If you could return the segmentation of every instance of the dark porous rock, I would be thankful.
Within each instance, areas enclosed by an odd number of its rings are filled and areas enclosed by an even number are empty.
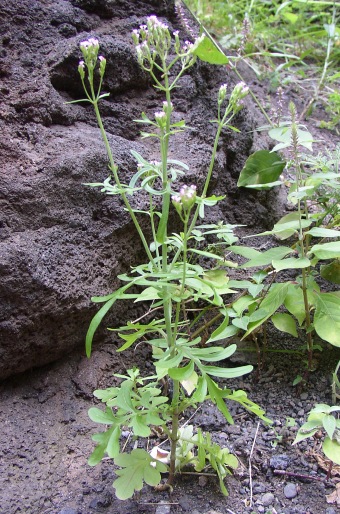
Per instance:
[[[148,77],[139,67],[130,34],[132,29],[144,23],[147,15],[159,15],[172,29],[179,29],[182,38],[187,40],[188,34],[175,10],[173,1],[141,0],[133,2],[125,0],[7,0],[1,10],[4,47],[0,57],[1,83],[0,124],[1,134],[0,173],[0,379],[55,360],[76,349],[82,349],[88,325],[98,307],[90,302],[91,296],[108,295],[119,285],[118,275],[146,259],[137,235],[119,197],[109,197],[83,183],[102,182],[109,174],[105,151],[91,106],[85,103],[67,104],[84,96],[77,70],[81,54],[78,43],[90,37],[97,37],[107,58],[107,72],[103,89],[111,94],[101,104],[103,119],[123,182],[127,182],[138,167],[131,154],[132,148],[147,158],[157,158],[152,141],[137,142],[139,127],[133,121],[144,111],[151,115],[162,105],[163,97],[152,86]],[[276,192],[256,192],[236,188],[237,177],[250,152],[269,145],[253,131],[259,116],[248,99],[246,105],[233,122],[242,132],[238,133],[225,132],[220,143],[211,182],[211,192],[227,196],[225,200],[207,213],[206,222],[246,223],[258,227],[271,228],[280,202]],[[183,88],[173,91],[174,116],[178,121],[184,117],[192,130],[177,136],[170,144],[170,157],[187,162],[191,167],[185,180],[201,189],[210,158],[215,128],[209,121],[216,117],[216,98],[220,84],[230,81],[225,68],[199,62],[182,80]],[[104,324],[117,326],[141,315],[142,307],[118,302]],[[96,377],[87,382],[79,376],[74,380],[86,396]],[[102,328],[96,335],[95,343],[111,341],[114,336]],[[144,202],[139,198],[133,206],[143,210]]]
[[[282,454],[280,455],[273,455],[270,460],[270,467],[274,469],[283,470],[287,469],[290,463],[290,459],[288,455]]]

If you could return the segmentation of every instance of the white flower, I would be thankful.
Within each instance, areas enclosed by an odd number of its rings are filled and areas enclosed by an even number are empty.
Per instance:
[[[163,111],[158,111],[157,113],[156,111],[154,115],[156,120],[161,120],[166,118],[166,113]]]

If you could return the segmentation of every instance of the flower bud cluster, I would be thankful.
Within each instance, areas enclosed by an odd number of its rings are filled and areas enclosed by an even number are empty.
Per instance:
[[[219,90],[218,97],[218,104],[221,105],[225,99],[226,98],[227,88],[227,84],[222,84],[224,85],[221,85]]]
[[[148,17],[145,25],[141,25],[138,29],[134,29],[132,33],[132,38],[136,47],[137,55],[139,63],[143,67],[147,66],[152,67],[158,55],[163,57],[167,56],[172,44],[172,38],[168,26],[153,15]],[[174,40],[174,49],[177,55],[181,57],[182,64],[186,66],[194,62],[195,58],[194,53],[200,43],[201,43],[205,36],[204,34],[198,38],[192,43],[186,40],[182,47],[181,44],[178,31],[174,31],[172,35]]]
[[[171,114],[173,110],[173,105],[171,101],[168,105],[168,102],[164,101],[163,104],[163,109],[162,111],[158,111],[154,113],[155,120],[159,127],[164,129],[166,127],[166,123],[167,119]]]
[[[194,185],[189,186],[185,185],[179,190],[181,191],[177,194],[172,196],[172,202],[178,213],[182,218],[182,213],[186,216],[188,215],[196,200],[196,186]]]
[[[241,83],[236,84],[231,94],[229,102],[232,109],[234,113],[235,114],[240,111],[243,107],[243,98],[244,98],[248,95],[249,91],[249,89],[244,82],[239,82]]]
[[[156,58],[158,53],[165,53],[171,48],[171,37],[168,26],[159,20],[156,16],[152,15],[147,18],[146,25],[141,25],[139,29],[134,29],[132,33],[132,38],[136,46],[137,56],[140,64],[142,65],[145,63],[151,65]]]
[[[80,61],[78,67],[78,71],[82,80],[84,80],[85,76],[85,67],[87,67],[90,76],[92,76],[98,60],[99,62],[99,73],[101,78],[103,78],[105,72],[106,64],[106,59],[102,56],[98,57],[99,49],[99,43],[97,39],[93,38],[89,38],[89,39],[80,43],[80,49],[83,55],[83,60]]]

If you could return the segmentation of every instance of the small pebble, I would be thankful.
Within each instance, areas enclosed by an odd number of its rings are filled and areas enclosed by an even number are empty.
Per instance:
[[[198,482],[201,487],[205,487],[207,484],[208,480],[207,476],[204,475],[200,475],[199,478]]]
[[[77,511],[72,508],[64,508],[57,514],[77,514]]]
[[[273,504],[275,499],[274,494],[270,493],[265,493],[262,497],[261,499],[262,503],[265,507],[267,507]]]
[[[274,455],[270,460],[270,467],[276,469],[281,470],[286,470],[290,463],[290,459],[287,455],[283,454],[279,455]]]
[[[264,484],[260,483],[255,483],[253,487],[253,492],[254,494],[265,493],[266,489],[266,486]]]
[[[328,507],[325,512],[325,514],[336,514],[336,510],[332,507]]]
[[[157,505],[156,511],[155,509],[155,514],[170,514],[171,509],[171,505],[161,502]]]
[[[284,494],[287,499],[292,499],[296,497],[298,493],[296,485],[293,483],[288,483],[284,488]]]
[[[300,395],[300,399],[304,401],[307,400],[308,396],[308,394],[309,393],[305,392]]]

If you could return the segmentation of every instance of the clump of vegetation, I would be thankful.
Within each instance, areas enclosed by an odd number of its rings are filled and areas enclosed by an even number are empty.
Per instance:
[[[118,499],[126,499],[142,488],[144,482],[159,488],[171,487],[176,473],[186,465],[200,472],[208,465],[217,473],[222,493],[227,494],[224,479],[237,465],[237,459],[194,425],[180,425],[180,417],[190,408],[195,408],[208,399],[214,403],[229,423],[233,422],[225,400],[233,400],[268,423],[263,410],[249,399],[243,390],[233,391],[225,387],[224,380],[252,372],[252,366],[229,368],[224,363],[237,349],[231,338],[237,335],[244,339],[251,336],[257,345],[259,333],[267,340],[267,324],[272,323],[277,329],[294,337],[304,333],[307,371],[314,370],[313,351],[321,347],[314,337],[340,347],[340,296],[338,290],[324,291],[320,284],[324,279],[334,287],[340,283],[339,198],[339,164],[340,146],[335,152],[317,156],[305,155],[302,150],[312,152],[313,137],[299,121],[295,106],[291,102],[288,117],[282,115],[265,128],[276,144],[273,150],[260,150],[249,157],[240,173],[238,186],[256,189],[267,189],[284,184],[289,187],[288,198],[295,210],[282,217],[271,230],[254,236],[272,238],[271,248],[265,252],[241,243],[235,233],[236,227],[220,221],[204,224],[205,210],[224,200],[223,196],[207,196],[221,134],[227,130],[237,130],[231,125],[250,89],[240,81],[229,94],[225,84],[220,87],[216,107],[216,134],[202,192],[195,185],[185,183],[190,164],[169,158],[169,140],[187,129],[185,120],[174,121],[173,89],[181,86],[181,77],[199,58],[213,64],[231,64],[237,73],[237,59],[260,51],[254,39],[250,50],[245,20],[260,23],[256,13],[263,13],[265,8],[252,0],[243,19],[244,30],[236,59],[228,58],[202,27],[202,34],[192,42],[182,43],[177,30],[171,34],[168,26],[153,16],[132,35],[140,65],[151,77],[162,99],[158,110],[152,114],[143,113],[137,122],[143,126],[142,137],[156,139],[159,150],[159,161],[152,161],[132,150],[137,169],[127,184],[122,182],[100,115],[99,102],[107,95],[101,91],[107,60],[99,54],[99,42],[93,38],[80,44],[83,57],[78,69],[86,96],[84,100],[93,106],[109,160],[110,176],[102,183],[89,184],[107,194],[120,196],[141,240],[147,260],[120,276],[121,287],[109,295],[91,299],[102,306],[91,321],[86,340],[87,356],[91,354],[93,337],[100,323],[116,301],[125,300],[148,303],[150,307],[142,318],[111,329],[118,333],[122,342],[119,352],[125,351],[137,344],[145,344],[152,352],[154,372],[147,376],[133,366],[123,375],[115,375],[119,384],[93,394],[106,405],[105,411],[93,407],[89,412],[91,419],[108,427],[106,431],[93,435],[96,447],[88,462],[95,466],[106,454],[119,467],[114,485]],[[154,427],[167,438],[168,448],[155,446],[148,452],[143,445],[127,452],[121,442],[124,426],[139,440],[149,437]],[[297,30],[300,15],[272,3],[265,12],[274,18],[284,16],[288,25]],[[326,56],[321,77],[317,84],[317,96],[324,86],[337,31],[329,28]],[[324,426],[332,443],[339,430],[331,419],[334,407],[318,412],[317,422]],[[172,208],[177,214],[181,229],[175,235],[169,231],[169,215]],[[148,207],[141,211],[134,199],[140,195],[149,200]],[[232,279],[230,270],[247,270],[247,276]],[[262,55],[277,57],[267,40],[267,48],[260,50]],[[300,27],[299,34],[311,39],[310,27]],[[315,7],[316,19],[321,21],[328,13]],[[301,45],[304,40],[290,32],[290,37]],[[162,483],[162,473],[169,474],[166,484]],[[290,179],[282,178],[283,170],[288,170]],[[299,433],[308,437],[316,426],[309,431]],[[280,49],[281,57],[288,58],[287,52]],[[210,334],[203,341],[202,334],[208,330]],[[203,13],[204,1],[197,6]],[[314,413],[308,422],[316,421]],[[231,20],[237,14],[230,11]]]

